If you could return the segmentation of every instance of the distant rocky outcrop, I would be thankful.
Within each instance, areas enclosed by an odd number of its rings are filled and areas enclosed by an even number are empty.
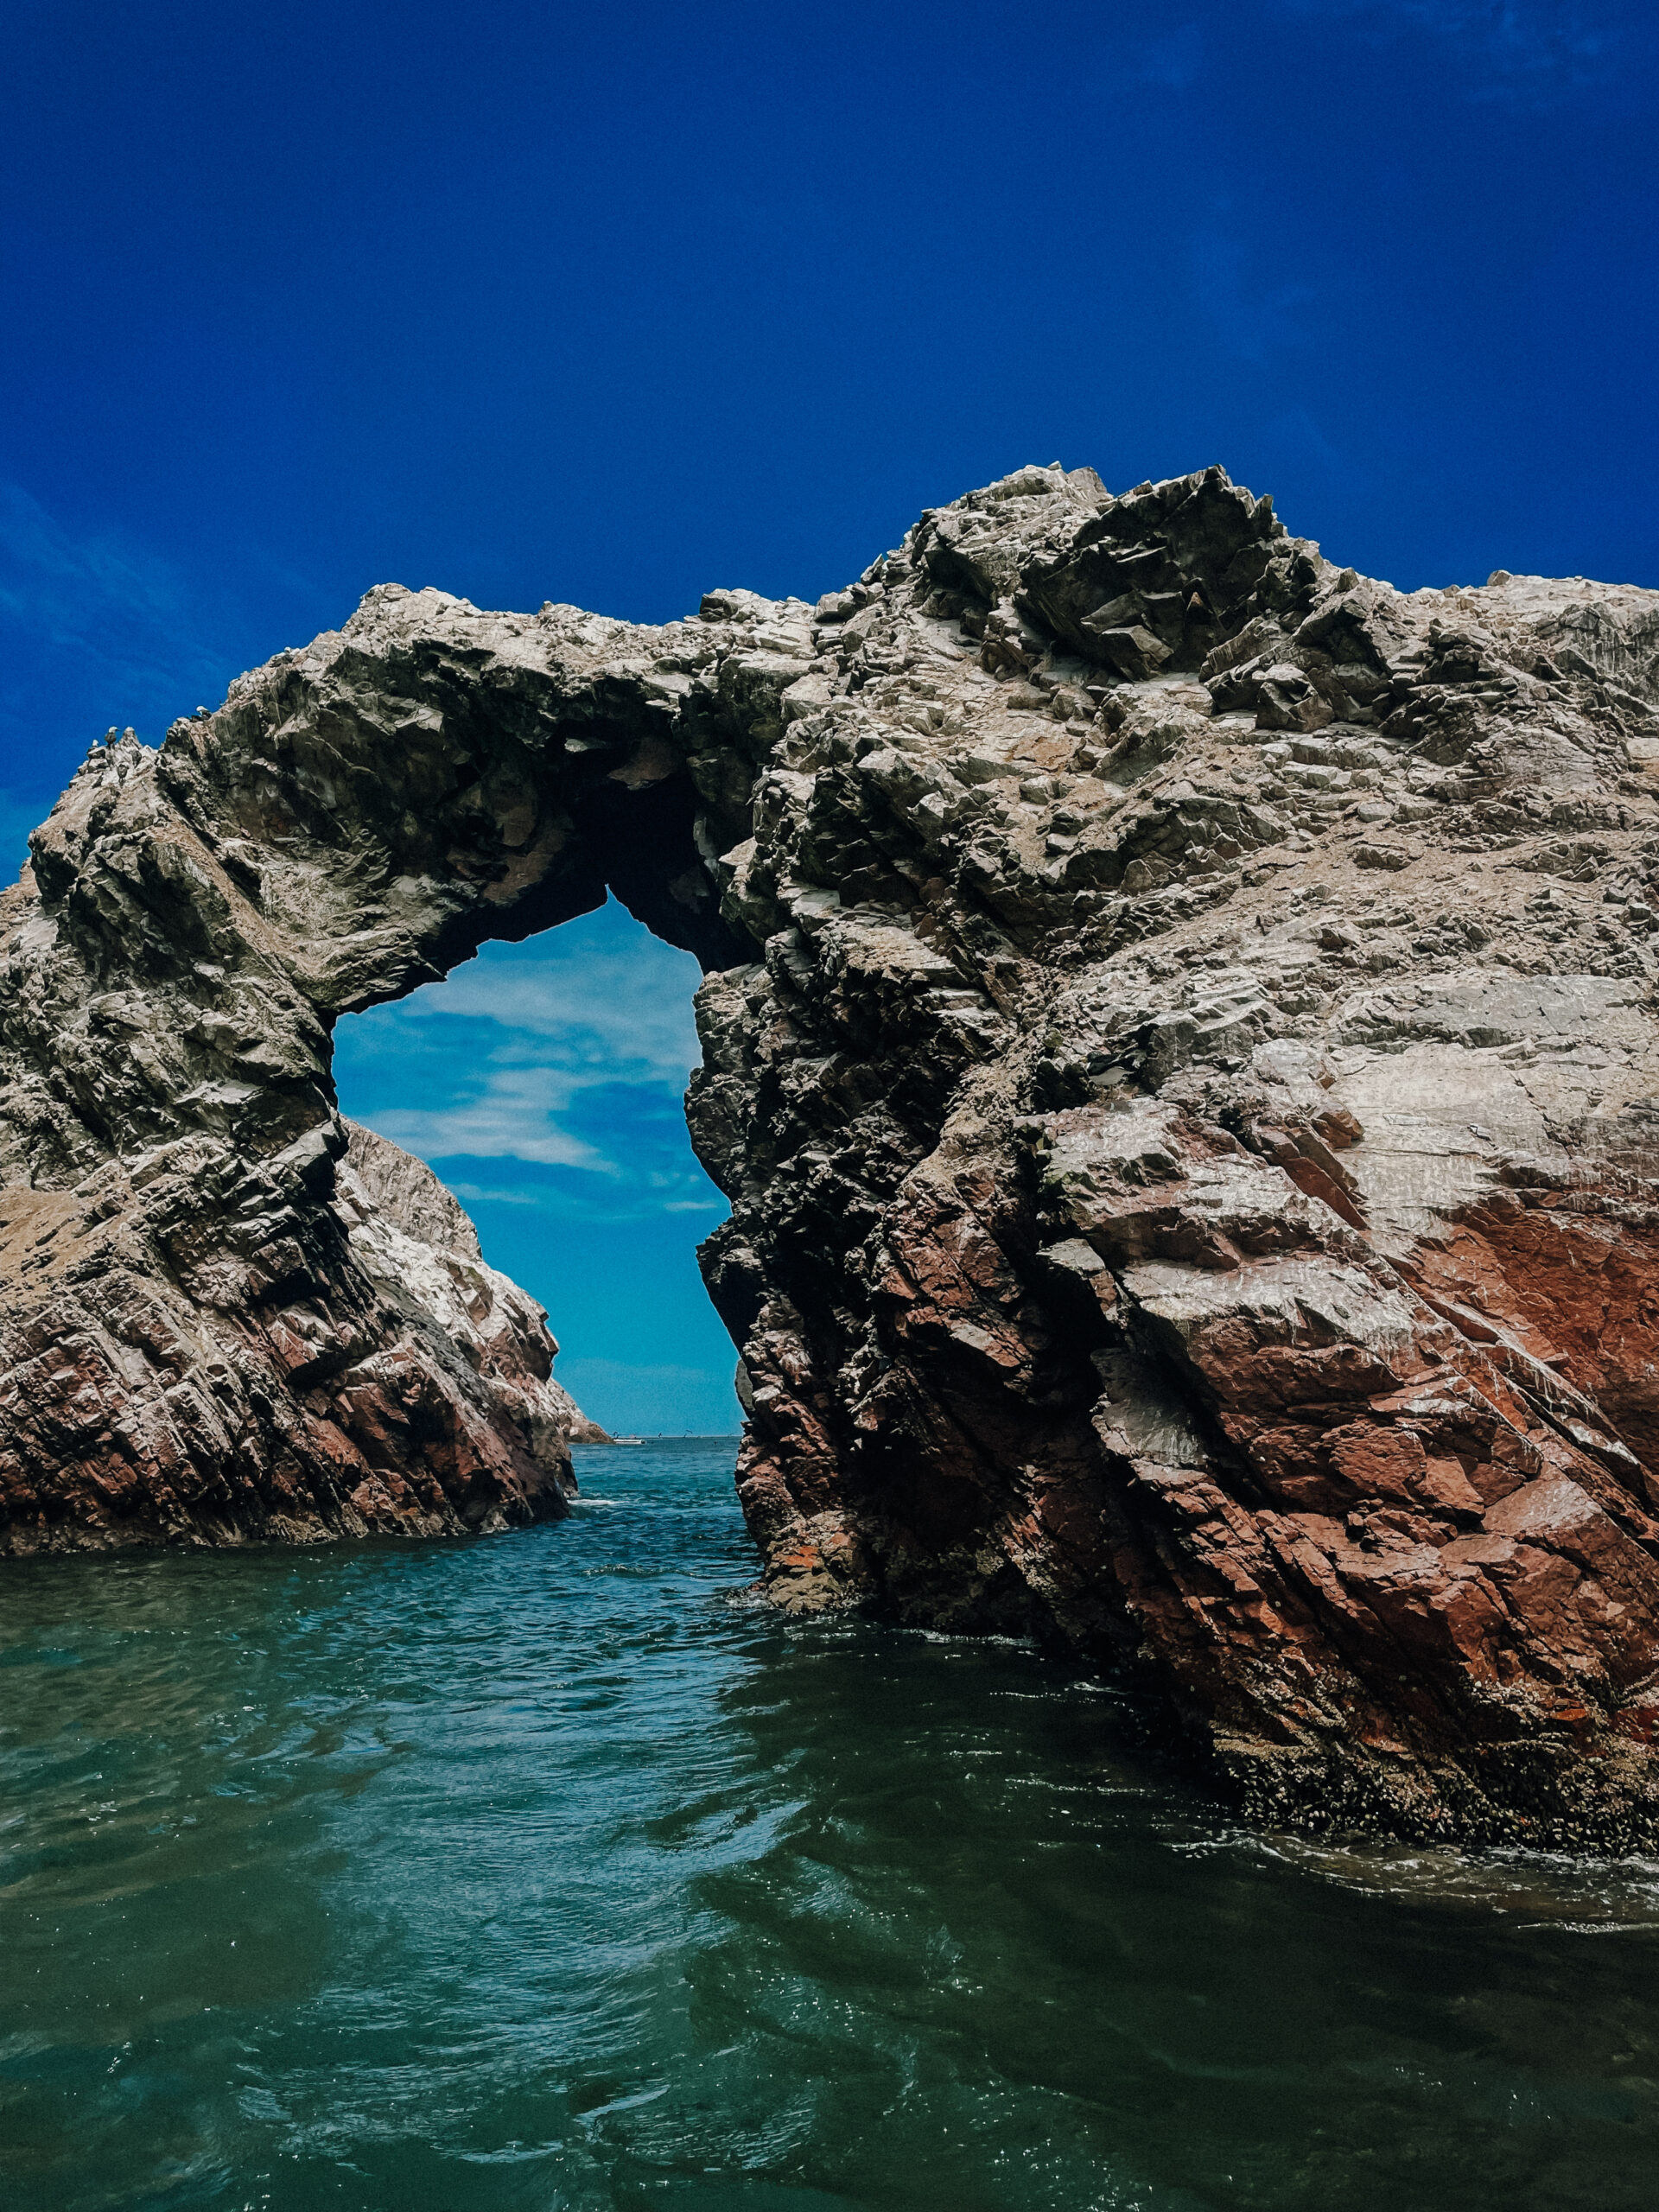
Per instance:
[[[575,1491],[567,1448],[570,1443],[609,1444],[609,1433],[587,1417],[550,1370],[559,1346],[548,1332],[546,1312],[508,1277],[485,1263],[474,1226],[460,1204],[423,1161],[359,1124],[344,1120],[348,1147],[336,1171],[335,1210],[346,1217],[352,1250],[389,1302],[402,1306],[410,1331],[436,1329],[519,1426],[537,1464],[559,1468],[562,1487]]]
[[[14,1185],[0,1193],[0,1423],[1,1549],[22,1553],[170,1541],[218,1543],[390,1533],[450,1535],[561,1514],[575,1487],[569,1444],[611,1440],[551,1376],[556,1348],[541,1306],[482,1259],[473,1224],[425,1165],[359,1124],[340,1122],[347,1146],[337,1166],[328,1217],[311,1224],[311,1243],[333,1246],[332,1337],[316,1325],[317,1292],[303,1309],[243,1318],[181,1286],[143,1234],[162,1206],[188,1202],[142,1158],[101,1179],[96,1201],[68,1207],[60,1196]]]
[[[705,966],[692,1137],[734,1211],[703,1250],[709,1288],[742,1352],[740,1493],[776,1600],[798,1609],[864,1601],[918,1624],[1042,1634],[1137,1685],[1151,1728],[1263,1817],[1427,1835],[1652,1849],[1659,1832],[1659,593],[1497,574],[1484,588],[1402,593],[1334,566],[1217,468],[1111,497],[1091,472],[1031,468],[928,514],[854,586],[810,606],[719,591],[689,620],[646,629],[556,607],[518,617],[385,586],[340,631],[238,681],[219,712],[94,752],[32,845],[34,865],[3,906],[0,1476],[14,1548],[146,1535],[491,1526],[556,1505],[563,1473],[518,1362],[535,1335],[494,1277],[486,1328],[467,1301],[471,1257],[437,1195],[340,1122],[327,1076],[331,1022],[443,972],[488,937],[521,938],[616,895]]]

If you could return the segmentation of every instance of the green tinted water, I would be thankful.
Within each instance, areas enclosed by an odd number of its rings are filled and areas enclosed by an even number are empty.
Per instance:
[[[733,1599],[753,1567],[731,1494],[729,1442],[581,1453],[587,1503],[563,1525],[469,1543],[11,1565],[0,1574],[0,2196],[10,2211],[259,2207],[451,2212],[682,2205],[699,2212],[1256,2208],[1614,2212],[1659,2202],[1659,1867],[1317,1851],[1241,1833],[1210,1805],[1114,1750],[1112,1700],[1098,1683],[1025,1651],[839,1624],[790,1627]]]

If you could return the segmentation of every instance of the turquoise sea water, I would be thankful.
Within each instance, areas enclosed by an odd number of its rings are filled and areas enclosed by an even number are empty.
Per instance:
[[[754,1564],[731,1496],[729,1440],[579,1453],[586,1502],[563,1525],[469,1542],[11,1564],[0,1572],[0,2202],[11,2212],[269,2207],[275,2212],[531,2212],[662,2206],[709,2212],[1050,2209],[1616,2212],[1659,2202],[1659,1866],[1319,1849],[1240,1831],[1221,1810],[1115,1748],[1115,1700],[1100,1681],[1027,1651],[841,1623],[788,1626],[741,1598]]]

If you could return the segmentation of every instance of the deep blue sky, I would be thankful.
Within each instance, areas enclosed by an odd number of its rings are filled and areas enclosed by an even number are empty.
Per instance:
[[[0,101],[0,834],[11,855],[92,736],[113,721],[151,737],[244,668],[341,620],[372,582],[435,582],[488,606],[568,600],[642,620],[686,611],[716,582],[810,595],[848,580],[927,505],[1031,460],[1094,463],[1114,487],[1221,460],[1336,556],[1402,585],[1480,580],[1494,565],[1659,583],[1653,377],[1659,10],[1585,0],[1233,0],[1233,4],[772,6],[292,4],[276,10],[11,0]],[[431,1011],[380,1015],[349,1047],[347,1098],[394,1126],[401,1068],[419,1061],[423,1103],[518,1099],[530,1154],[514,1197],[480,1207],[487,1247],[549,1300],[570,1359],[607,1364],[594,1409],[652,1428],[706,1421],[728,1362],[686,1275],[688,1245],[713,1217],[656,1210],[666,1059],[620,1053],[601,1111],[609,1144],[569,1135],[601,1106],[591,1083],[530,1096],[524,1070],[574,1065],[501,1016]],[[680,969],[616,932],[613,918],[588,925],[645,1025]],[[518,1155],[434,1154],[451,1180],[480,1189]],[[574,957],[543,944],[482,976],[569,977]],[[545,1126],[565,1129],[569,1158],[549,1161]]]

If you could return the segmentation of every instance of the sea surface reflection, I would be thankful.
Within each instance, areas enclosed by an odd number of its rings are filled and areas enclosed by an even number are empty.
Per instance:
[[[563,1526],[470,1542],[29,1563],[0,1571],[0,2197],[11,2212],[272,2207],[272,2212],[485,2212],[680,2205],[706,2212],[830,2212],[830,2208],[1274,2212],[1622,2212],[1659,2197],[1659,1865],[1320,1847],[1252,1833],[1121,1750],[1106,1687],[1021,1648],[904,1634],[854,1622],[788,1626],[741,1596],[754,1566],[732,1499],[728,1439],[579,1453],[586,1502]]]

